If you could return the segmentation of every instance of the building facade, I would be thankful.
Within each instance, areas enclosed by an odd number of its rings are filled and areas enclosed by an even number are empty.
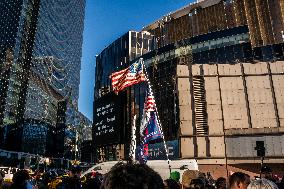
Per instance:
[[[125,146],[130,140],[130,135],[129,131],[131,126],[133,114],[132,107],[133,105],[132,100],[134,97],[133,89],[129,89],[123,92],[118,95],[110,94],[111,90],[111,79],[109,76],[114,72],[125,68],[129,66],[130,62],[153,49],[153,36],[147,32],[141,32],[129,31],[116,40],[101,52],[96,58],[96,65],[94,97],[94,108],[93,139],[96,152],[95,151],[97,161],[101,161],[123,159],[129,150],[129,146]],[[98,125],[102,125],[108,125],[112,128],[109,133],[105,133],[98,130]],[[108,109],[108,113],[100,110]],[[111,119],[113,121],[107,121]]]
[[[260,158],[255,147],[261,142],[265,148],[265,154],[264,163],[269,164],[276,173],[283,173],[283,164],[280,160],[284,157],[283,134],[283,99],[284,87],[283,83],[284,75],[283,33],[284,29],[283,2],[279,0],[264,1],[252,0],[204,0],[189,5],[161,18],[155,22],[142,29],[152,34],[154,43],[152,51],[141,55],[145,62],[150,80],[152,84],[162,126],[169,147],[174,151],[169,155],[171,159],[186,158],[196,158],[202,171],[209,171],[218,177],[218,171],[227,169],[231,171],[245,170],[251,172],[258,173],[260,166]],[[146,85],[141,84],[128,90],[133,94],[133,98],[127,99],[126,104],[130,105],[128,112],[138,115],[140,121],[144,101]],[[165,158],[160,156],[162,152],[158,145],[153,144],[149,152],[151,158]],[[111,83],[107,83],[105,87],[110,87]],[[101,82],[97,79],[96,87]],[[178,155],[174,155],[177,149]],[[116,71],[114,66],[112,71]]]
[[[2,132],[2,137],[17,135],[22,137],[17,137],[21,145],[18,145],[9,150],[20,150],[42,154],[51,154],[54,152],[47,152],[49,141],[46,133],[51,132],[59,136],[54,138],[64,138],[64,134],[66,125],[75,125],[75,115],[77,110],[78,104],[77,104],[79,91],[82,39],[85,1],[54,1],[52,2],[44,0],[16,0],[11,2],[6,1],[0,3],[1,11],[1,74],[1,82],[0,87],[1,93],[0,124]],[[30,146],[36,146],[37,142],[43,145],[31,149]],[[61,152],[56,155],[63,154],[64,149],[57,149]],[[30,145],[31,137],[36,145]],[[12,141],[17,139],[12,137]],[[38,136],[39,141],[35,140]],[[6,146],[12,146],[7,143]],[[14,132],[18,134],[10,134]]]

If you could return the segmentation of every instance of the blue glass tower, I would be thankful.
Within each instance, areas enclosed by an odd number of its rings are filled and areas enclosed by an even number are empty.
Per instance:
[[[63,145],[64,137],[59,141],[54,139],[50,133],[56,133],[55,139],[62,138],[57,136],[64,136],[64,131],[67,125],[72,126],[74,123],[75,112],[77,108],[79,89],[83,31],[85,0],[13,0],[1,2],[0,7],[1,24],[0,29],[0,72],[6,74],[1,74],[0,83],[1,100],[0,113],[0,126],[2,129],[2,135],[8,145],[10,138],[18,137],[21,145],[13,150],[19,150],[42,154],[48,154],[48,148],[52,149],[55,142]],[[63,154],[63,148],[57,150],[62,151],[58,154]]]

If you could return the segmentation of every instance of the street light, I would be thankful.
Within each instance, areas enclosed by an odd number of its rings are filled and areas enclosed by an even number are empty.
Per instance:
[[[265,155],[265,150],[264,141],[256,141],[256,145],[255,149],[257,152],[257,156],[260,157],[261,157],[261,168],[263,165],[263,163]]]

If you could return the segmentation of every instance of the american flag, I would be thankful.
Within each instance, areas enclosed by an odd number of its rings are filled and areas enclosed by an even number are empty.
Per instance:
[[[147,95],[147,96],[145,100],[144,106],[144,110],[143,114],[142,121],[140,129],[140,135],[143,136],[144,134],[144,132],[147,126],[150,119],[150,113],[155,111],[156,108],[154,96],[151,94]]]
[[[117,72],[112,73],[111,75],[112,83],[112,87],[114,92],[117,93],[127,87],[141,82],[146,81],[146,79],[145,75],[143,71],[143,66],[142,61],[144,60],[139,60],[127,68]]]
[[[141,124],[140,129],[141,141],[142,143],[140,149],[140,161],[141,163],[145,163],[147,162],[148,152],[148,145],[150,141],[156,140],[161,138],[162,134],[159,128],[157,115],[157,111],[154,97],[150,92],[145,99],[143,115]]]

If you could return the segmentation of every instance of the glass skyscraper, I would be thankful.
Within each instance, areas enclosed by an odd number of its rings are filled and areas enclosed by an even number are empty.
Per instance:
[[[15,140],[16,135],[21,145],[12,149],[44,154],[49,146],[54,146],[47,141],[48,132],[59,134],[61,137],[67,125],[73,126],[79,93],[80,72],[82,48],[85,0],[62,0],[12,0],[12,1],[0,1],[0,69],[1,73],[0,84],[1,101],[0,112],[0,123],[3,145],[8,144],[11,139]],[[25,142],[32,138],[35,145]]]

